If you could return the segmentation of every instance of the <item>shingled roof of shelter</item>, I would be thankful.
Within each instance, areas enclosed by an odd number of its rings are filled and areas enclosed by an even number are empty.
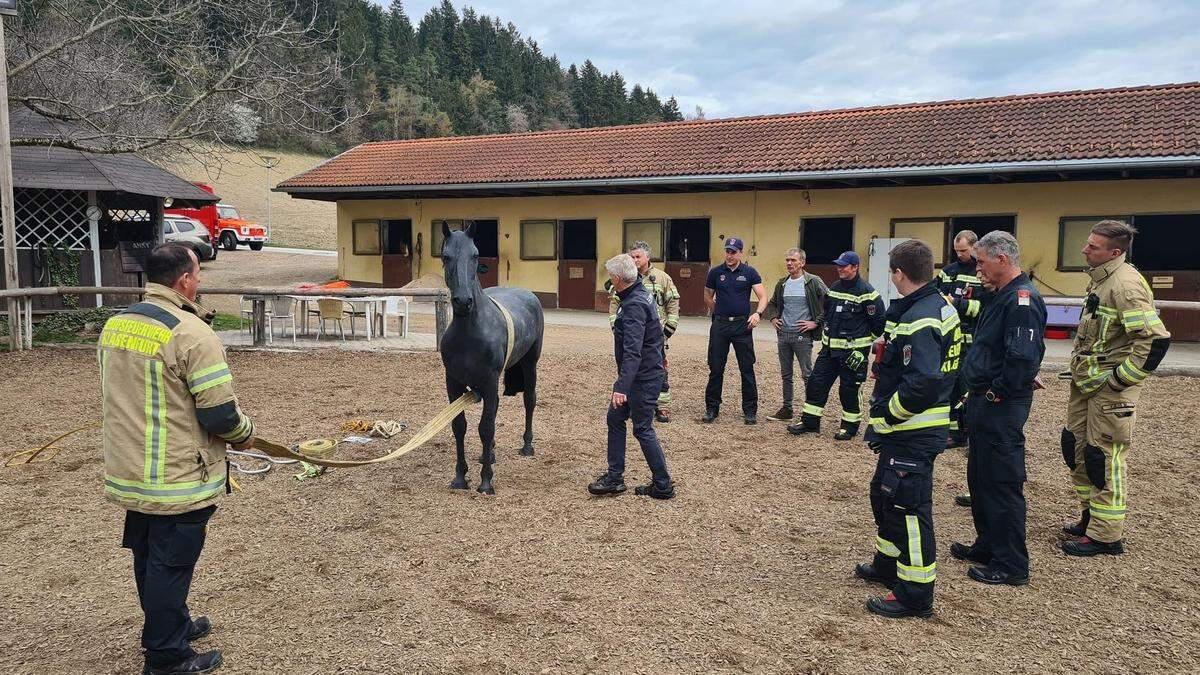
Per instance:
[[[451,137],[364,143],[280,184],[278,189],[450,185],[748,174],[975,165],[1022,162],[1191,156],[1200,155],[1200,82],[1082,91],[1074,91],[761,116],[483,136]]]

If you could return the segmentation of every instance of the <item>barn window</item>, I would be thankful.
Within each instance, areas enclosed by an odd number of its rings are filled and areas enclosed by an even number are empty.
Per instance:
[[[434,257],[440,257],[442,253],[443,239],[443,225],[447,226],[450,231],[461,230],[463,226],[463,220],[457,219],[455,220],[435,220],[431,221],[432,228],[431,237],[431,255]]]
[[[1085,271],[1088,267],[1082,252],[1093,225],[1103,220],[1110,219],[1129,221],[1129,216],[1082,216],[1060,218],[1059,231],[1059,245],[1057,270],[1062,271]]]
[[[896,238],[904,238],[917,239],[929,245],[933,252],[934,262],[942,262],[946,260],[946,244],[949,222],[949,218],[906,218],[904,219],[893,219],[891,223],[891,237]]]
[[[646,220],[628,220],[624,222],[624,242],[622,250],[627,252],[636,241],[645,241],[652,249],[652,261],[662,261],[664,248],[663,244],[664,238],[664,221],[660,219],[648,219]]]
[[[853,217],[812,217],[801,219],[800,246],[805,252],[807,264],[826,265],[831,264],[842,253],[853,249]]]
[[[353,255],[379,255],[381,251],[380,224],[378,220],[360,220],[352,222]]]
[[[557,220],[530,220],[520,222],[520,257],[524,260],[557,260]]]

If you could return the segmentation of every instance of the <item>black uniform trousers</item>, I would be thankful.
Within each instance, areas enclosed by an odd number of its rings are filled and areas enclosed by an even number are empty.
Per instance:
[[[607,417],[608,432],[607,447],[608,473],[615,478],[624,474],[626,449],[626,421],[631,419],[633,424],[633,435],[638,441],[651,471],[654,483],[661,488],[669,487],[670,478],[663,450],[653,427],[654,413],[662,382],[659,378],[634,381],[625,405],[617,407],[609,405]]]
[[[968,486],[972,499],[972,514],[977,535],[974,546],[992,566],[1014,575],[1024,576],[1029,574],[1029,558],[1026,543],[1026,501],[1022,490],[1026,477],[1025,440],[1023,431],[1032,403],[1032,396],[1005,399],[998,403],[988,402],[982,393],[972,393],[967,397],[968,447]]]
[[[860,392],[867,375],[867,349],[855,350],[864,354],[864,361],[858,370],[852,370],[845,365],[846,356],[853,350],[835,349],[825,347],[819,352],[811,373],[806,382],[805,397],[805,406],[800,420],[806,428],[819,429],[822,411],[828,400],[829,394],[836,379],[839,383],[838,393],[843,409],[843,426],[857,431],[862,418],[860,399]]]
[[[950,418],[951,422],[950,431],[951,435],[961,439],[966,438],[967,431],[966,408],[963,399],[966,393],[964,378],[956,377],[950,400]],[[959,363],[965,362],[971,346],[969,342],[963,341]]]
[[[730,345],[733,348],[741,378],[742,396],[742,408],[745,415],[757,415],[758,401],[757,383],[754,367],[756,361],[752,332],[747,323],[748,317],[735,317],[731,318],[714,317],[710,328],[708,355],[709,376],[705,394],[706,411],[718,411],[722,402],[722,393],[725,369]]]
[[[187,635],[195,629],[186,603],[195,567],[204,545],[207,523],[217,507],[213,505],[192,512],[168,515],[151,515],[127,509],[122,546],[132,550],[135,580],[144,619],[141,641],[152,667],[165,667],[195,655],[187,640]]]
[[[893,591],[895,598],[907,607],[921,609],[932,608],[936,573],[936,551],[932,505],[934,460],[945,444],[944,436],[939,448],[928,442],[914,444],[880,443],[876,469],[869,487],[870,500],[877,530],[876,549],[873,565],[877,573],[884,577],[897,579]]]

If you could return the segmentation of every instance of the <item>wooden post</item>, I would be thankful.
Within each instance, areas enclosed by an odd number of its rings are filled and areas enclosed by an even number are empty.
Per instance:
[[[15,289],[19,287],[16,245],[14,196],[10,138],[6,56],[4,40],[3,16],[0,16],[0,156],[0,216],[3,222],[3,236],[5,271],[5,289]],[[16,298],[9,298],[7,304],[10,334],[10,346],[14,351],[23,349],[21,312]]]
[[[266,300],[265,296],[257,296],[252,299],[252,333],[253,345],[258,348],[266,345],[266,317],[265,306]]]
[[[88,207],[86,211],[89,223],[89,242],[92,252],[92,259],[94,272],[93,277],[93,285],[98,287],[103,286],[101,267],[100,239],[99,228],[100,210],[96,190],[88,191]],[[98,293],[95,297],[95,306],[99,309],[103,304],[103,296]]]
[[[447,315],[447,303],[445,295],[437,295],[435,302],[435,347],[440,350],[441,343],[448,326]]]

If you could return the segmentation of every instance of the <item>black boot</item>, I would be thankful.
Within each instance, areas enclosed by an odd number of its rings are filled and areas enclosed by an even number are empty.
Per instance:
[[[1090,510],[1086,508],[1082,510],[1082,515],[1080,521],[1072,525],[1063,526],[1062,531],[1069,536],[1076,538],[1085,537],[1090,522]]]
[[[661,488],[652,482],[646,485],[637,486],[634,493],[639,496],[648,496],[654,499],[667,500],[674,498],[676,494],[674,485],[669,483],[667,487]]]
[[[783,406],[773,415],[766,416],[768,420],[777,421],[791,420],[794,415],[793,408],[789,406]]]
[[[708,409],[701,418],[701,422],[706,423],[710,423],[714,422],[717,418],[719,413],[717,409]]]
[[[201,675],[213,672],[222,664],[222,657],[219,650],[213,650],[208,652],[197,654],[174,665],[163,667],[149,667],[148,672],[152,675]]]
[[[967,446],[967,438],[965,433],[958,431],[951,431],[948,437],[946,445],[947,449],[958,448]]]
[[[989,565],[980,567],[971,567],[968,571],[968,576],[972,579],[979,582],[991,585],[1002,585],[1021,586],[1028,585],[1029,581],[1029,575],[1020,576],[1013,574]]]
[[[192,628],[186,638],[188,643],[208,636],[212,631],[213,626],[210,620],[207,616],[200,616],[192,620]]]
[[[840,441],[847,441],[852,439],[858,434],[859,424],[848,424],[844,423],[834,435],[834,439]]]
[[[951,556],[959,560],[974,562],[982,565],[986,565],[990,563],[990,556],[979,550],[974,546],[970,546],[957,542],[953,542],[949,549]]]
[[[672,420],[670,420],[669,412],[664,408],[656,408],[655,415],[655,420],[660,423],[668,423]]]
[[[971,496],[969,492],[965,492],[954,497],[954,501],[956,505],[964,507],[972,507],[972,500]]]
[[[932,607],[924,609],[909,608],[899,601],[890,593],[885,596],[869,598],[866,603],[868,611],[887,618],[896,618],[915,617],[928,618],[932,616]]]
[[[1120,555],[1124,553],[1123,540],[1107,543],[1093,540],[1085,536],[1076,541],[1067,541],[1063,543],[1062,549],[1065,554],[1070,556],[1085,557],[1100,555]]]
[[[855,576],[869,582],[882,584],[890,590],[894,587],[897,582],[896,577],[885,577],[877,572],[871,563],[856,564],[855,572]]]
[[[615,477],[606,472],[597,478],[597,480],[589,484],[587,488],[590,494],[601,496],[604,495],[618,495],[626,491],[626,486],[622,477]]]

